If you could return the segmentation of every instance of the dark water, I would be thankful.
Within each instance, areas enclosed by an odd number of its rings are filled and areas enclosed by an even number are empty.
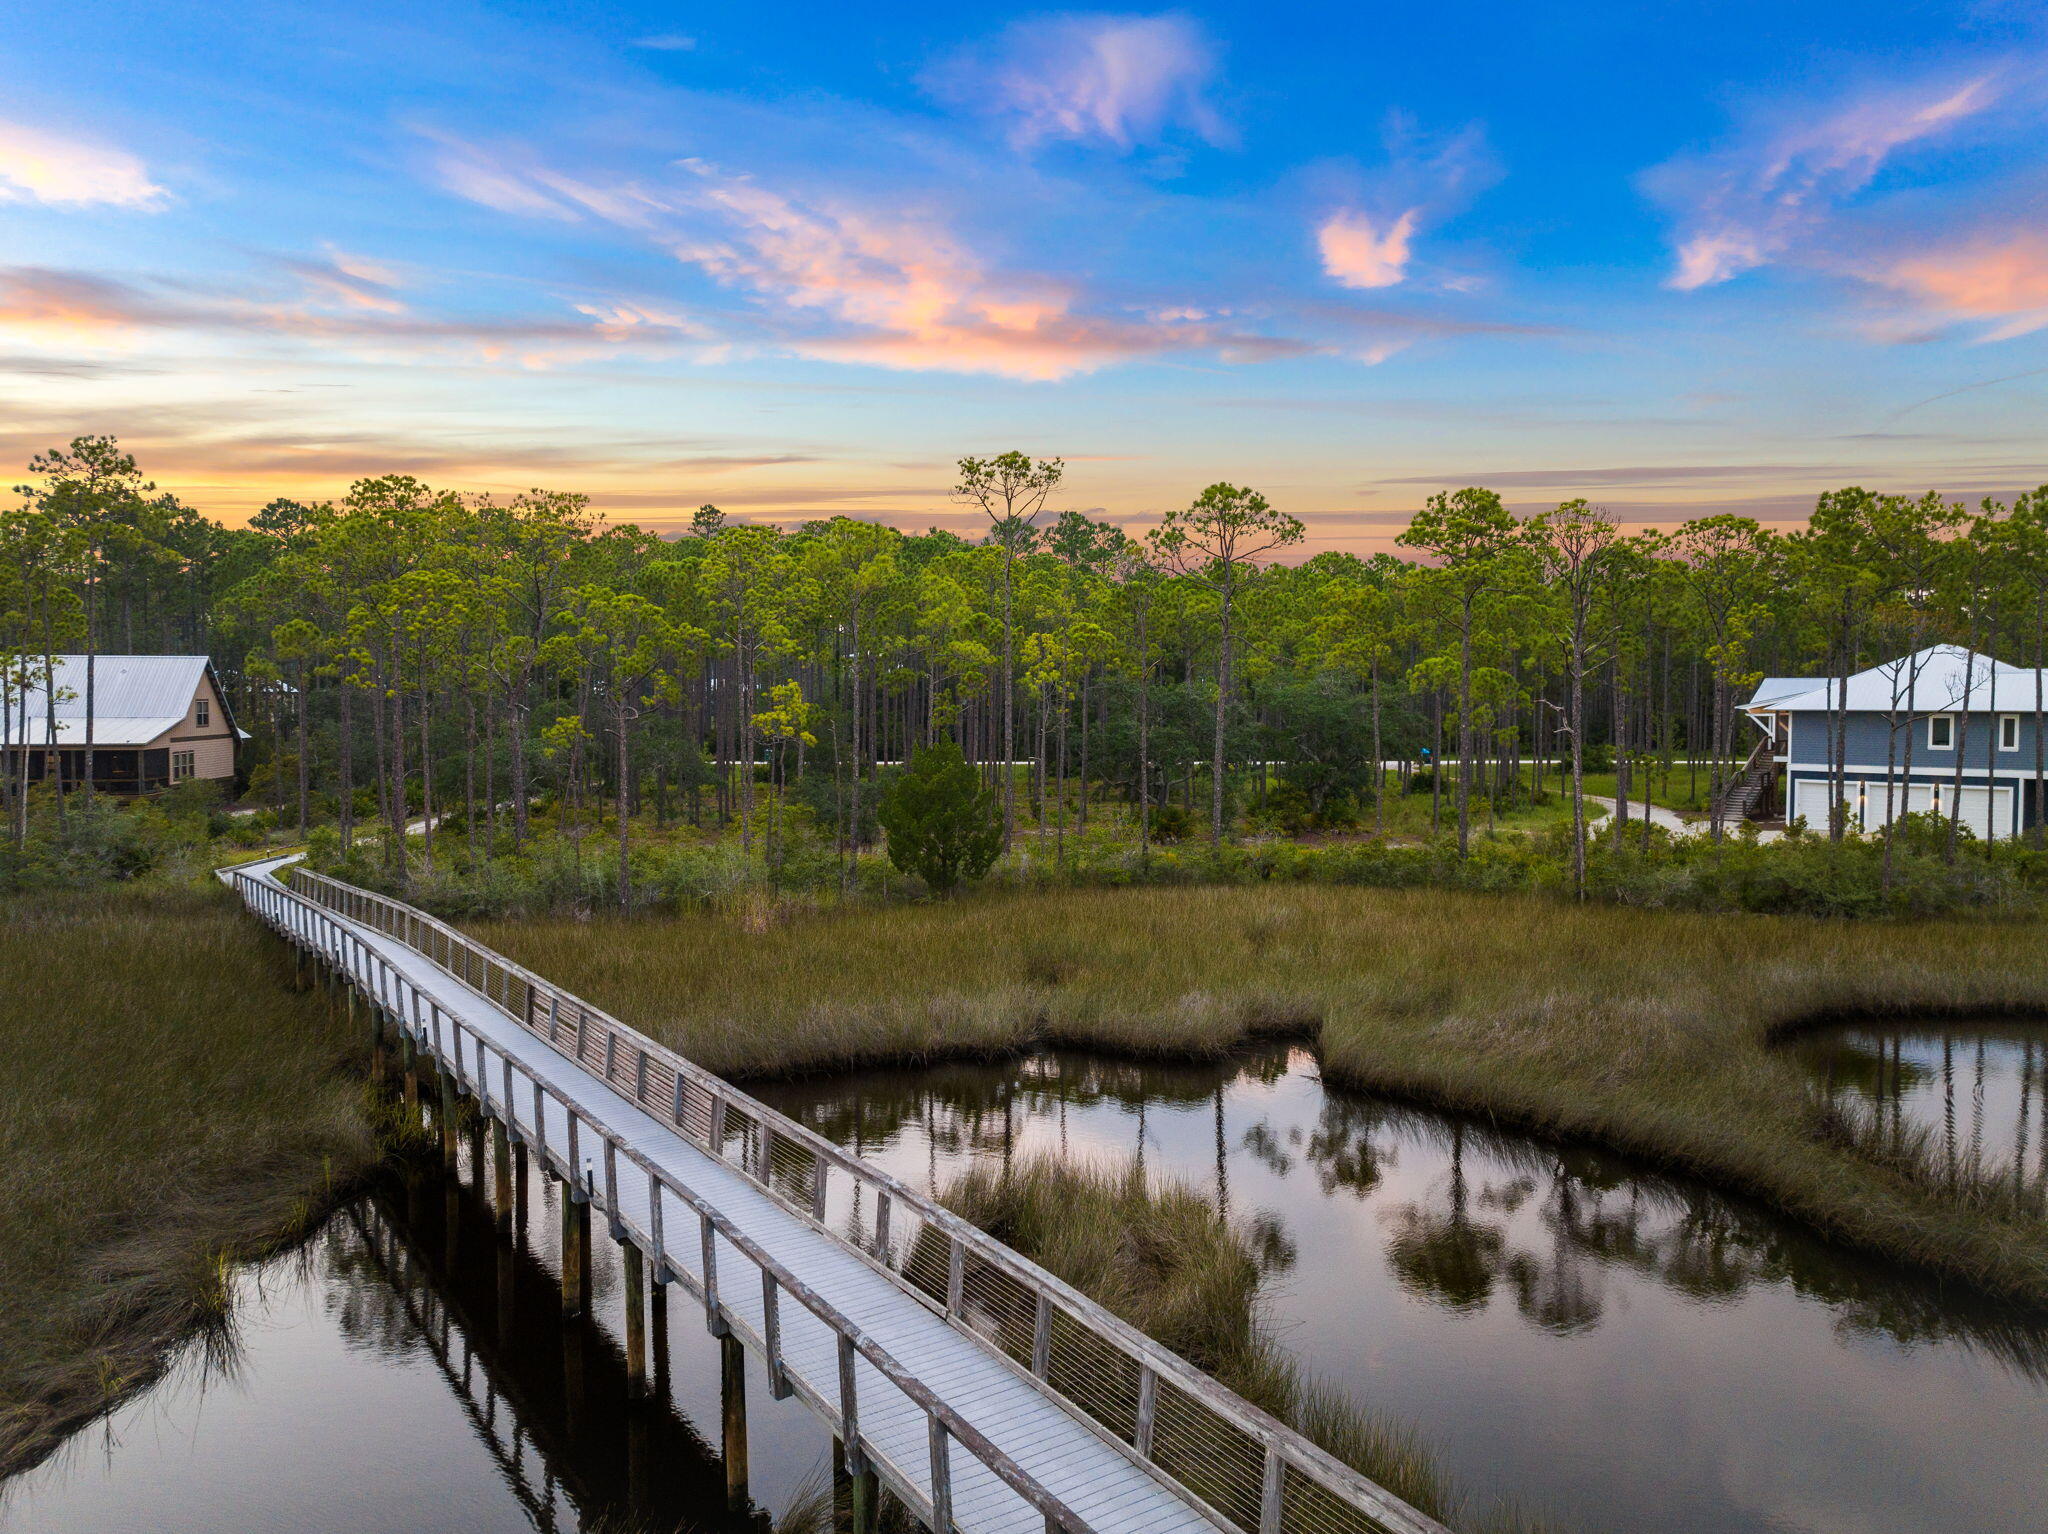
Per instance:
[[[548,1178],[531,1177],[517,1234],[501,1236],[466,1174],[451,1187],[433,1167],[342,1210],[307,1247],[239,1275],[226,1332],[193,1345],[162,1382],[71,1441],[56,1457],[0,1489],[0,1529],[12,1534],[226,1534],[484,1534],[528,1530],[758,1532],[831,1476],[830,1436],[797,1402],[773,1402],[757,1369],[748,1368],[751,1497],[730,1511],[721,1445],[720,1353],[693,1301],[679,1292],[655,1335],[656,1388],[637,1403],[628,1390],[617,1255],[595,1222],[591,1318],[568,1324],[561,1317],[558,1208]]]
[[[1723,1534],[1764,1530],[1854,1534],[2048,1530],[2048,1318],[2018,1314],[1835,1249],[1756,1209],[1608,1156],[1553,1148],[1461,1120],[1324,1088],[1307,1053],[1280,1049],[1210,1067],[1158,1066],[1067,1054],[779,1086],[767,1094],[785,1111],[859,1148],[909,1181],[936,1188],[956,1171],[1042,1150],[1144,1166],[1205,1188],[1236,1217],[1255,1223],[1284,1266],[1272,1283],[1272,1318],[1281,1339],[1311,1371],[1388,1417],[1409,1422],[1477,1502],[1504,1493],[1578,1530]]]
[[[1843,1027],[1814,1034],[1793,1045],[1819,1091],[1860,1107],[1887,1139],[1909,1134],[1921,1137],[1938,1165],[1957,1178],[2013,1178],[2033,1188],[2048,1182],[2048,1027],[1992,1019],[1903,1027]]]
[[[1202,1187],[1259,1231],[1271,1258],[1273,1326],[1311,1372],[1418,1433],[1477,1502],[1505,1493],[1569,1529],[1637,1534],[1930,1534],[1934,1531],[2048,1532],[2048,1324],[1843,1253],[1747,1206],[1606,1156],[1557,1149],[1445,1116],[1324,1089],[1307,1054],[1277,1049],[1206,1067],[1148,1065],[1051,1052],[999,1065],[877,1073],[773,1088],[780,1106],[922,1185],[1038,1149],[1144,1166]],[[428,1166],[343,1210],[305,1249],[240,1274],[229,1327],[185,1355],[166,1379],[0,1492],[0,1529],[10,1534],[97,1534],[111,1530],[486,1534],[517,1530],[762,1531],[830,1477],[830,1438],[798,1402],[775,1403],[750,1365],[751,1496],[729,1511],[720,1442],[720,1353],[686,1295],[669,1305],[652,1400],[631,1402],[621,1344],[620,1274],[609,1242],[596,1241],[592,1319],[565,1326],[559,1315],[557,1206],[547,1179],[531,1178],[513,1234],[498,1234],[466,1153],[453,1184]],[[1986,1123],[2001,1098],[1987,1073]]]

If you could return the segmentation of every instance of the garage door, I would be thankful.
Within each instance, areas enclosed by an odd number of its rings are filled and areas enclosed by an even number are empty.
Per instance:
[[[1925,784],[1911,784],[1898,779],[1872,779],[1861,783],[1862,802],[1861,825],[1867,830],[1875,832],[1906,813],[1925,813],[1935,807],[1932,786]]]
[[[1957,804],[1957,814],[1963,825],[1980,838],[1988,839],[2010,835],[2012,823],[2013,791],[2010,787],[1965,787],[1960,792]]]
[[[1794,818],[1803,818],[1809,831],[1824,832],[1829,828],[1830,783],[1825,779],[1802,778],[1796,782],[1794,790]]]

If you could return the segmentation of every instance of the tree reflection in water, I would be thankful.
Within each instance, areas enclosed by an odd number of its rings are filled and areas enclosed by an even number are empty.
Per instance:
[[[1952,1183],[2004,1184],[2040,1204],[2048,1201],[2048,1027],[1998,1018],[1928,1024],[1848,1026],[1819,1030],[1793,1041],[1790,1052],[1805,1066],[1816,1098],[1839,1113],[1875,1146],[1895,1152],[1911,1148],[1923,1166]]]
[[[1277,1210],[1242,1210],[1277,1272],[1292,1264],[1295,1245],[1284,1220],[1338,1218],[1345,1203],[1371,1205],[1386,1267],[1405,1294],[1455,1315],[1478,1315],[1506,1297],[1528,1325],[1552,1336],[1584,1335],[1600,1327],[1616,1279],[1648,1281],[1698,1307],[1730,1307],[1762,1287],[1779,1286],[1828,1306],[1837,1331],[1911,1345],[1948,1341],[1987,1351],[2031,1380],[2048,1382],[2048,1342],[2037,1322],[1840,1249],[1758,1207],[1596,1150],[1556,1146],[1479,1121],[1317,1085],[1313,1058],[1300,1049],[1277,1045],[1216,1061],[1168,1063],[1047,1050],[995,1064],[957,1064],[774,1085],[762,1094],[815,1129],[883,1157],[914,1139],[919,1169],[934,1185],[969,1165],[1007,1165],[1023,1146],[1066,1149],[1072,1133],[1077,1154],[1123,1156],[1191,1182],[1214,1180],[1216,1198],[1228,1205],[1230,1156],[1241,1154],[1265,1175],[1302,1191]],[[1199,1108],[1215,1115],[1213,1173],[1161,1122]],[[1872,1053],[1842,1062],[1840,1082],[1917,1081],[1915,1066]],[[2042,1101],[2033,1080],[2048,1063],[2046,1048],[2029,1076],[2029,1105]],[[1289,1079],[1312,1093],[1275,1093]],[[1223,1134],[1227,1101],[1235,1135]]]

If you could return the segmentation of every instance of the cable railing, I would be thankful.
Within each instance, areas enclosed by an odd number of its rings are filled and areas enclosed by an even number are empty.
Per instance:
[[[1437,1523],[957,1214],[807,1127],[450,926],[402,902],[294,866],[286,872],[293,889],[238,874],[236,884],[257,905],[266,887],[386,935],[423,956],[695,1146],[741,1174],[791,1211],[856,1251],[957,1327],[994,1348],[1041,1391],[1151,1473],[1208,1520],[1235,1534],[1449,1534]],[[604,1135],[606,1167],[623,1155],[659,1181],[664,1174],[586,1114],[581,1121]],[[1041,1507],[1051,1527],[1085,1529],[1068,1511]],[[711,1221],[716,1214],[671,1180],[662,1184]],[[512,1092],[510,1056],[503,1069],[505,1094]]]
[[[608,1215],[615,1235],[646,1251],[658,1275],[681,1283],[703,1301],[713,1332],[739,1336],[765,1357],[774,1395],[801,1394],[840,1434],[850,1472],[876,1468],[929,1528],[952,1534],[953,1445],[963,1448],[1042,1517],[1047,1534],[1095,1534],[1092,1526],[950,1406],[942,1395],[699,1194],[615,1133],[587,1105],[442,1009],[405,975],[304,894],[239,870],[230,877],[246,905],[281,933],[327,960],[488,1113],[514,1129],[547,1170]],[[929,1462],[916,1478],[883,1455],[861,1431],[857,1357],[927,1417]],[[780,1344],[785,1296],[826,1325],[837,1343],[836,1391],[805,1379],[785,1365]],[[748,1258],[759,1274],[760,1321],[753,1324],[720,1297],[718,1241]],[[698,1224],[697,1269],[666,1241],[663,1195],[695,1214]],[[645,1217],[636,1218],[621,1179],[621,1163],[646,1177]],[[592,1162],[602,1161],[601,1188]],[[590,1134],[599,1148],[587,1155]]]

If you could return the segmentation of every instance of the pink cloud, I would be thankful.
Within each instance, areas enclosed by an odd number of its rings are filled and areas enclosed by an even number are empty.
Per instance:
[[[547,217],[594,217],[641,235],[724,285],[747,290],[762,301],[771,334],[767,344],[800,355],[893,368],[988,373],[1028,380],[1055,380],[1130,359],[1204,348],[1243,360],[1313,350],[1307,343],[1228,330],[1201,308],[1167,304],[1127,318],[1078,313],[1082,295],[1069,284],[1046,275],[1000,270],[929,213],[796,195],[694,160],[680,163],[687,179],[662,186],[627,180],[604,184],[523,160],[460,145],[461,175],[443,184],[489,206]],[[645,311],[606,310],[606,321],[630,333]]]
[[[679,240],[670,247],[678,258],[791,309],[819,312],[852,327],[852,333],[795,338],[789,346],[807,355],[893,367],[988,372],[1032,380],[1058,379],[1126,358],[1221,343],[1229,339],[1201,320],[1156,318],[1116,321],[1076,315],[1074,291],[1047,277],[997,272],[940,225],[906,211],[808,204],[752,181],[694,163],[700,203],[718,214],[726,228],[717,240]]]
[[[2005,340],[2048,326],[2048,235],[2031,231],[1983,237],[1954,246],[1896,256],[1862,273],[1868,280],[1906,294],[1937,315],[1949,319],[1993,320],[1999,322],[1982,337],[1986,340]]]
[[[1666,284],[1683,292],[1717,284],[1772,261],[1799,245],[1822,223],[1831,207],[1865,189],[1892,155],[1908,145],[1931,139],[1991,107],[2001,95],[1993,75],[1987,74],[1965,81],[1897,90],[1856,101],[1823,116],[1778,127],[1706,155],[1670,161],[1646,175],[1645,184],[1677,216],[1676,265]]]
[[[1096,14],[1059,16],[1023,22],[1010,28],[993,50],[964,53],[936,68],[926,79],[934,93],[979,113],[1009,119],[1011,141],[1025,147],[1049,140],[1104,140],[1125,150],[1162,139],[1174,128],[1185,129],[1212,146],[1231,142],[1231,130],[1206,97],[1216,71],[1215,50],[1197,23],[1175,13],[1150,16]]]
[[[101,204],[147,211],[163,206],[168,194],[150,180],[143,162],[125,151],[17,123],[0,121],[0,203],[32,201],[54,206]]]
[[[407,305],[395,295],[403,280],[393,268],[370,259],[329,248],[326,259],[287,259],[282,264],[301,279],[316,298],[335,300],[346,306],[388,314],[404,313]]]
[[[1389,224],[1377,227],[1368,214],[1348,209],[1331,214],[1317,230],[1318,244],[1326,273],[1347,288],[1369,289],[1391,286],[1402,282],[1410,256],[1410,244],[1420,209],[1410,208]]]

